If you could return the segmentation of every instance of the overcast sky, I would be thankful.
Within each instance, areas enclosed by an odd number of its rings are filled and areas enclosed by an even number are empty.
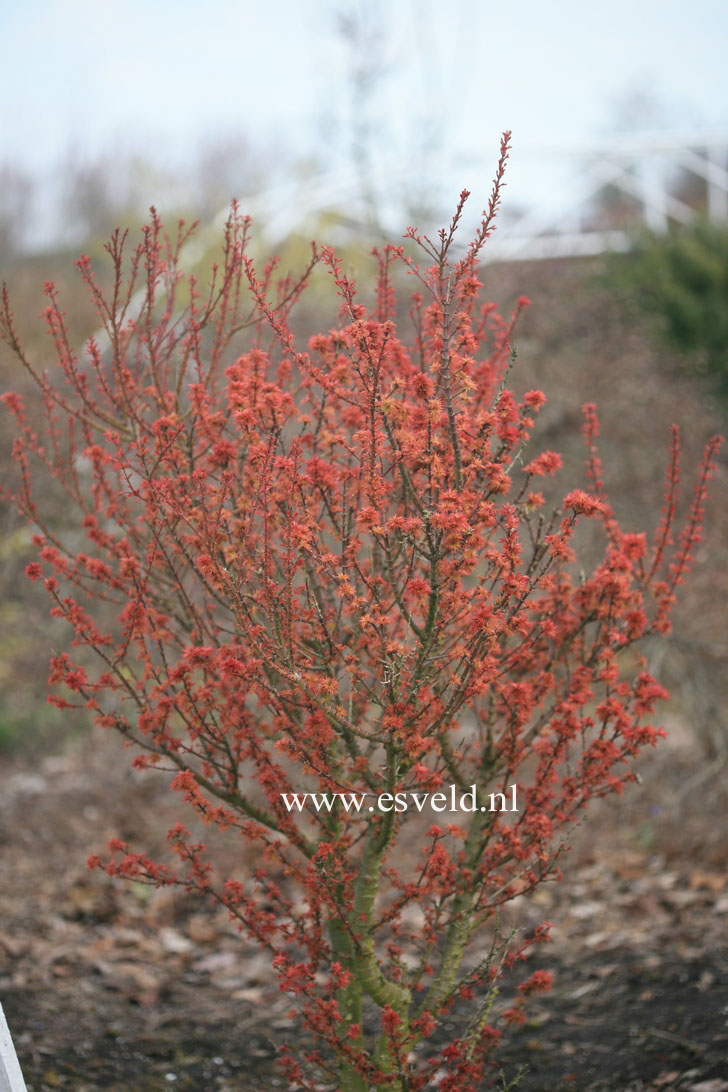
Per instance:
[[[119,147],[132,148],[183,171],[201,142],[240,132],[269,160],[297,157],[340,167],[351,162],[353,62],[373,76],[367,108],[359,119],[369,156],[414,173],[437,196],[467,186],[484,200],[501,130],[507,127],[515,134],[509,200],[528,203],[553,190],[555,177],[528,149],[581,145],[618,126],[728,129],[728,5],[722,0],[615,0],[603,4],[581,0],[522,0],[518,3],[483,0],[393,0],[361,4],[354,0],[125,0],[0,0],[2,126],[0,130],[0,160],[14,160],[48,172],[70,148],[80,157]],[[337,28],[337,16],[369,11],[357,51]]]

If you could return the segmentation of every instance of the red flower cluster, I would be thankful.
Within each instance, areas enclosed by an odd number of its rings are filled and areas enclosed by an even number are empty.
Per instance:
[[[560,468],[560,456],[545,451],[513,474],[545,396],[531,390],[520,403],[505,384],[513,327],[525,298],[506,321],[479,299],[478,255],[492,229],[508,147],[505,139],[496,183],[477,235],[463,258],[451,263],[450,252],[467,194],[437,240],[407,232],[427,257],[422,266],[400,245],[378,253],[378,292],[371,311],[359,302],[333,251],[316,252],[301,279],[274,281],[274,266],[259,273],[245,253],[248,222],[234,210],[226,231],[224,262],[206,291],[178,271],[184,232],[171,244],[154,215],[125,275],[125,236],[115,232],[108,247],[115,277],[110,296],[103,295],[87,258],[78,263],[105,332],[78,358],[52,284],[46,316],[61,381],[32,364],[23,351],[4,295],[0,332],[37,381],[48,422],[41,439],[17,394],[4,399],[17,424],[18,507],[40,527],[29,578],[44,579],[54,610],[99,657],[98,672],[64,654],[53,660],[52,680],[135,746],[137,764],[173,771],[172,787],[203,821],[259,847],[261,869],[217,882],[203,847],[180,826],[169,833],[176,869],[114,844],[108,871],[156,884],[178,883],[218,901],[270,955],[283,989],[299,998],[310,1029],[326,1049],[310,1058],[348,1089],[424,1089],[438,1066],[449,1071],[439,1088],[473,1089],[498,1036],[485,1002],[463,1034],[435,1060],[418,1050],[454,1001],[492,991],[500,963],[496,946],[480,963],[464,957],[504,903],[556,873],[557,838],[588,801],[630,781],[632,758],[660,735],[648,719],[663,689],[619,654],[639,638],[666,629],[675,592],[689,566],[717,441],[709,443],[688,521],[676,532],[678,446],[675,437],[663,516],[654,538],[622,531],[604,494],[593,407],[585,407],[590,479],[549,515],[532,482]],[[519,812],[475,811],[433,828],[417,811],[346,815],[310,804],[292,813],[282,793],[425,793],[449,783],[460,792],[503,793],[518,784]],[[340,324],[299,347],[287,319],[315,262],[325,265],[342,300]],[[61,485],[76,516],[67,536],[36,507],[32,483],[42,467]],[[394,268],[399,263],[417,279],[409,341],[395,319]],[[604,525],[603,557],[583,575],[575,564],[582,517]],[[548,974],[535,972],[504,1019],[520,1020],[522,998],[551,984]],[[372,1041],[362,1019],[365,1002],[380,1013],[380,1028]],[[301,1063],[288,1057],[288,1077],[309,1088]]]

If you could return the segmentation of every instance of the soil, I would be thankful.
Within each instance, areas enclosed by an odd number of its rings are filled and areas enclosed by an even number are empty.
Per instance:
[[[292,1001],[277,990],[265,961],[218,912],[179,895],[116,882],[85,868],[85,859],[114,835],[141,842],[151,851],[177,816],[174,798],[160,782],[127,770],[127,757],[114,742],[91,733],[60,755],[33,762],[28,756],[2,759],[3,792],[0,811],[3,882],[0,891],[0,994],[29,1092],[63,1089],[153,1092],[170,1088],[208,1092],[265,1092],[286,1086],[275,1065],[276,1046],[286,1042],[297,1052],[305,1042],[289,1010]],[[630,1092],[677,1089],[693,1092],[728,1092],[728,872],[726,867],[726,798],[716,780],[695,781],[690,741],[673,732],[671,744],[642,763],[643,783],[621,798],[598,803],[576,835],[564,868],[565,879],[517,901],[512,915],[526,929],[547,919],[554,923],[552,943],[539,950],[537,965],[555,973],[555,990],[529,1007],[529,1023],[505,1035],[499,1063],[505,1084],[522,1071],[518,1092]],[[457,1011],[442,1040],[457,1026]]]

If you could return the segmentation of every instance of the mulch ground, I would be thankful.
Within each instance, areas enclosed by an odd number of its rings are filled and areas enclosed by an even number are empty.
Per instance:
[[[90,734],[63,754],[35,762],[26,757],[2,759],[0,930],[0,995],[30,1092],[60,1089],[154,1092],[163,1089],[260,1092],[286,1087],[275,1066],[276,1046],[286,1041],[296,1052],[304,1043],[289,1011],[291,1002],[272,982],[266,962],[220,913],[172,893],[116,883],[84,866],[87,855],[104,847],[109,837],[119,836],[153,850],[176,817],[174,799],[159,783],[127,771],[125,754],[113,742]],[[643,762],[643,782],[623,798],[600,802],[575,836],[573,849],[564,864],[565,879],[516,902],[513,918],[526,929],[547,919],[554,923],[552,943],[539,950],[538,966],[554,971],[555,990],[530,1006],[528,1024],[507,1034],[499,1062],[506,1082],[524,1068],[518,1092],[640,1092],[675,1089],[691,1092],[728,1092],[728,894],[726,796],[717,781],[695,781],[694,750],[678,739]]]

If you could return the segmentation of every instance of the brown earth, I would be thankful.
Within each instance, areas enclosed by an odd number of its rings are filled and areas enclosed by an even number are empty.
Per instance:
[[[3,881],[0,897],[0,993],[30,1092],[181,1089],[259,1092],[286,1087],[273,1062],[277,1043],[304,1044],[285,997],[272,982],[266,960],[241,938],[223,915],[178,895],[115,882],[85,868],[85,859],[115,833],[154,849],[174,817],[175,800],[162,783],[130,772],[117,742],[91,734],[59,756],[32,763],[28,757],[3,760],[0,817]],[[564,864],[565,882],[549,885],[514,907],[514,920],[526,928],[547,919],[554,923],[553,941],[539,952],[538,964],[555,972],[555,991],[531,1006],[529,1024],[507,1035],[499,1063],[508,1080],[527,1067],[518,1088],[524,1092],[552,1092],[569,1089],[609,1092],[668,1089],[728,1092],[728,872],[726,866],[726,796],[714,779],[690,788],[690,742],[676,731],[661,753],[642,760],[642,782],[623,798],[600,802],[576,834],[574,847]],[[457,1026],[458,1012],[442,1030],[443,1039]]]

